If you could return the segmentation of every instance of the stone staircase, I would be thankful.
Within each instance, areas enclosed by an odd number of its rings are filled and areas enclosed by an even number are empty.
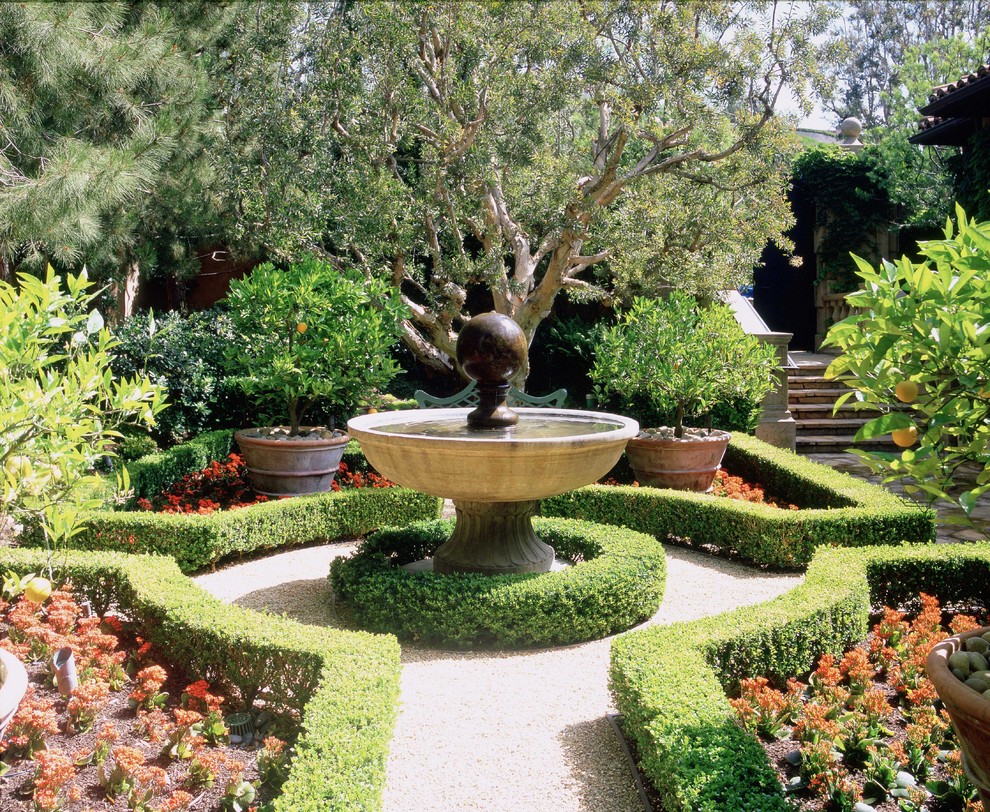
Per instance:
[[[840,396],[850,390],[839,380],[828,380],[824,377],[827,361],[803,360],[788,372],[788,389],[789,409],[796,423],[796,450],[800,453],[816,453],[845,451],[854,445],[853,438],[858,428],[880,413],[873,411],[854,410],[849,402],[842,405],[837,413],[833,414],[834,404]],[[889,435],[863,443],[855,444],[855,447],[872,450],[897,450],[891,439]]]

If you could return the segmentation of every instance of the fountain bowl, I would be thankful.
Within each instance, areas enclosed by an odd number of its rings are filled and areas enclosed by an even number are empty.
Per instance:
[[[369,463],[382,475],[405,487],[456,501],[485,502],[524,502],[554,496],[594,482],[608,472],[620,458],[628,440],[639,432],[637,421],[614,414],[577,410],[534,408],[518,408],[519,424],[511,429],[469,429],[466,424],[469,408],[454,408],[386,412],[353,417],[348,423],[349,434],[358,440]]]

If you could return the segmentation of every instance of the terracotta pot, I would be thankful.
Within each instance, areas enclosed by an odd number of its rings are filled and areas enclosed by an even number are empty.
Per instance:
[[[290,496],[329,491],[350,436],[343,433],[331,439],[282,440],[247,436],[244,431],[237,431],[234,436],[246,463],[250,479],[255,490],[260,493],[273,496]],[[312,427],[301,427],[308,431]]]
[[[731,436],[728,432],[713,430],[710,435],[686,436],[681,438],[637,437],[629,440],[626,449],[630,465],[640,484],[655,487],[704,492],[710,490]]]
[[[951,655],[964,649],[964,642],[967,638],[989,632],[989,626],[952,636],[936,645],[928,656],[926,668],[928,676],[934,685],[950,717],[963,754],[963,764],[966,774],[979,791],[985,812],[990,812],[990,699],[966,685],[951,673],[948,662]]]
[[[28,686],[27,674],[23,665],[16,656],[0,648],[0,738],[2,738],[7,726],[15,714]]]

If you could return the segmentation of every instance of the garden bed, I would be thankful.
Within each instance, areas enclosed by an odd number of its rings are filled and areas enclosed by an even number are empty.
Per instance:
[[[789,810],[780,781],[757,738],[737,725],[726,694],[738,695],[741,680],[763,677],[783,686],[789,678],[810,673],[823,653],[838,657],[866,637],[872,606],[901,606],[921,592],[938,597],[942,602],[986,604],[990,596],[990,548],[984,545],[962,546],[922,545],[916,546],[818,550],[802,585],[773,601],[698,621],[632,632],[614,640],[610,676],[617,705],[625,720],[625,731],[636,744],[643,769],[669,808],[703,812],[720,812],[731,809]]]
[[[935,512],[897,497],[886,490],[742,434],[734,434],[723,464],[728,471],[762,487],[775,499],[801,507],[796,512],[744,501],[712,498],[705,494],[641,487],[592,485],[542,501],[542,514],[622,526],[656,536],[660,541],[694,547],[718,554],[733,555],[758,565],[782,569],[807,566],[818,546],[896,545],[905,542],[930,542],[935,540]]]
[[[78,595],[85,595],[99,615],[112,611],[136,624],[135,630],[163,656],[183,670],[187,682],[205,679],[240,707],[266,711],[276,717],[292,720],[299,731],[292,768],[274,809],[289,812],[316,812],[320,810],[372,810],[380,808],[387,751],[394,724],[399,686],[399,650],[394,638],[312,627],[226,605],[204,593],[179,572],[173,561],[161,557],[68,551],[60,572],[71,579]],[[0,549],[0,570],[38,571],[46,558],[36,550]]]
[[[860,812],[905,812],[928,810],[961,811],[977,799],[976,789],[966,777],[947,713],[938,707],[936,690],[927,676],[925,662],[932,648],[951,634],[983,626],[976,616],[953,611],[947,630],[937,598],[920,595],[921,610],[911,619],[899,610],[885,607],[865,644],[849,649],[840,659],[826,653],[804,682],[792,678],[778,690],[764,677],[742,680],[739,698],[730,700],[742,725],[759,736],[763,747],[794,804],[803,812],[824,812],[850,809],[861,802]],[[977,607],[978,614],[985,619],[985,607]]]
[[[111,614],[103,619],[86,615],[69,590],[55,591],[41,606],[22,596],[12,604],[0,601],[0,646],[17,656],[26,666],[29,679],[27,692],[0,743],[0,757],[6,766],[0,801],[5,812],[91,809],[95,803],[105,808],[189,809],[218,810],[270,803],[287,773],[291,750],[285,741],[259,733],[248,714],[246,734],[231,736],[223,721],[230,702],[204,681],[185,683],[178,668],[163,668],[151,645],[129,633],[127,622]],[[56,691],[48,664],[54,651],[67,645],[73,650],[78,686],[68,698]],[[278,729],[278,723],[268,714],[263,727]]]
[[[263,502],[235,510],[204,515],[188,514],[161,514],[116,510],[91,511],[83,514],[84,530],[70,541],[75,549],[172,555],[183,572],[192,572],[213,566],[228,556],[363,535],[377,529],[438,517],[442,503],[438,498],[402,488],[366,488]],[[209,432],[187,444],[142,459],[128,466],[135,500],[151,498],[185,475],[206,468],[213,461],[224,458],[231,452],[232,431]],[[350,448],[344,459],[352,471],[368,471],[359,449]],[[23,543],[40,547],[45,542],[39,528],[24,533]]]

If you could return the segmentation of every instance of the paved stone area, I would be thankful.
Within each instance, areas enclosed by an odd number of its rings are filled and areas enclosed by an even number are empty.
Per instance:
[[[937,539],[940,543],[957,543],[990,540],[990,491],[979,499],[970,517],[972,524],[947,524],[945,519],[965,519],[962,511],[952,506],[935,505],[939,520]],[[805,455],[810,459],[835,469],[849,473],[867,480],[875,484],[881,484],[881,477],[871,473],[868,467],[857,456],[847,453],[817,453]],[[906,493],[902,483],[893,482],[883,486],[903,497],[921,500],[920,496],[913,497]]]

